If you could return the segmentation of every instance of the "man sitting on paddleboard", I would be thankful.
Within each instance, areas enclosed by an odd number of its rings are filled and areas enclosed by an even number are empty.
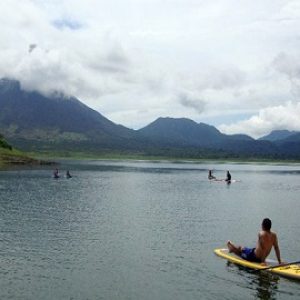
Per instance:
[[[266,258],[270,254],[272,247],[274,247],[277,259],[279,264],[281,264],[280,251],[279,247],[276,233],[271,231],[271,227],[272,223],[270,219],[265,218],[262,223],[262,229],[259,233],[256,248],[251,248],[236,246],[230,241],[227,242],[227,247],[228,245],[229,252],[232,252],[249,261],[263,263],[265,263]]]

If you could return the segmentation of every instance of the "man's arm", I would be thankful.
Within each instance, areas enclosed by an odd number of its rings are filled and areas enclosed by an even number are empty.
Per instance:
[[[281,264],[281,260],[280,251],[278,243],[277,235],[275,233],[274,235],[274,244],[273,244],[275,251],[277,259],[279,264]]]

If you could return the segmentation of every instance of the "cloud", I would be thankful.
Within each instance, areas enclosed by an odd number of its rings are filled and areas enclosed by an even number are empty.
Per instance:
[[[280,130],[285,129],[289,130],[300,131],[300,102],[294,103],[289,101],[282,105],[261,109],[259,113],[246,120],[235,123],[228,125],[223,124],[219,126],[219,130],[227,134],[245,133],[252,136],[256,138],[265,135],[269,133],[273,130]]]
[[[285,2],[282,6],[278,16],[279,19],[283,20],[287,20],[289,21],[294,20],[298,20],[300,15],[300,4],[298,0],[292,0],[288,1],[285,1]]]
[[[57,90],[76,97],[114,121],[129,127],[141,127],[160,116],[187,117],[199,122],[209,116],[214,116],[216,124],[221,124],[223,116],[242,114],[247,115],[272,107],[285,106],[285,101],[299,101],[299,56],[296,51],[300,46],[298,29],[300,25],[298,1],[279,0],[255,2],[248,0],[238,3],[233,0],[216,0],[212,1],[190,0],[117,0],[113,1],[95,0],[55,0],[51,1],[33,0],[0,1],[1,18],[0,77],[10,77],[20,80],[23,88],[30,90],[37,90],[46,94]]]
[[[210,68],[203,74],[201,80],[199,84],[199,88],[204,89],[220,90],[229,89],[233,89],[242,87],[246,82],[247,74],[239,68],[235,66],[230,66],[226,66]]]
[[[52,22],[53,26],[61,30],[66,29],[66,28],[72,30],[78,30],[82,28],[84,26],[81,23],[75,20],[70,19],[66,18],[61,18],[63,19],[57,19]]]
[[[178,95],[178,99],[180,104],[185,107],[194,109],[194,110],[200,114],[204,112],[205,106],[206,105],[204,100],[200,99],[199,98],[192,95],[190,95],[186,93],[182,93]]]
[[[31,44],[30,43],[28,52],[30,53],[38,46],[35,44]]]
[[[300,56],[298,55],[293,55],[282,52],[281,51],[274,59],[272,63],[272,66],[279,72],[287,76],[291,83],[291,86],[292,92],[296,97],[300,97]]]

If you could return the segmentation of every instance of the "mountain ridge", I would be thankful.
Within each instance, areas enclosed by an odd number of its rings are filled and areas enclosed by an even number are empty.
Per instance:
[[[0,81],[0,129],[8,141],[19,148],[30,151],[79,151],[106,152],[115,151],[131,153],[141,153],[147,155],[179,155],[185,157],[209,156],[214,152],[216,156],[237,157],[276,157],[290,158],[299,157],[298,148],[298,142],[286,141],[292,147],[286,152],[284,141],[280,144],[264,140],[255,140],[249,136],[243,134],[229,135],[223,134],[214,126],[203,123],[199,123],[186,118],[159,118],[148,125],[138,130],[129,129],[124,126],[115,124],[98,112],[90,108],[74,97],[68,97],[59,93],[54,94],[48,97],[34,91],[28,92],[22,90],[19,82],[4,79]]]
[[[268,134],[258,139],[259,140],[266,140],[274,142],[281,140],[283,140],[297,133],[296,131],[282,130],[273,130]]]
[[[2,131],[8,139],[21,144],[24,139],[40,142],[44,142],[45,138],[55,143],[65,140],[68,142],[78,143],[91,141],[104,147],[109,147],[112,143],[121,145],[126,143],[131,144],[136,138],[136,133],[132,130],[120,125],[114,123],[106,118],[98,112],[90,108],[74,97],[66,97],[61,94],[56,94],[51,97],[47,97],[36,92],[24,92],[18,82],[5,79],[1,80],[0,87],[0,125]]]
[[[213,126],[202,123],[196,123],[195,121],[185,118],[172,118],[168,117],[164,118],[161,117],[156,120],[138,131],[140,133],[147,138],[151,138],[161,143],[165,143],[167,139],[171,145],[176,144],[181,144],[197,146],[207,146],[214,143],[216,139],[222,139],[223,135]]]

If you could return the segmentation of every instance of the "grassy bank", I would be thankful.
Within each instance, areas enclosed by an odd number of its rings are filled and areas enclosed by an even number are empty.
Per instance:
[[[30,156],[18,150],[12,148],[11,150],[7,148],[0,148],[0,167],[3,167],[11,165],[44,165],[53,164],[52,162],[48,162],[48,161],[30,157]]]
[[[25,154],[20,151],[13,149],[12,150],[5,148],[0,148],[0,166],[8,165],[12,164],[16,165],[29,164],[33,164],[38,162],[37,160],[29,157]]]

